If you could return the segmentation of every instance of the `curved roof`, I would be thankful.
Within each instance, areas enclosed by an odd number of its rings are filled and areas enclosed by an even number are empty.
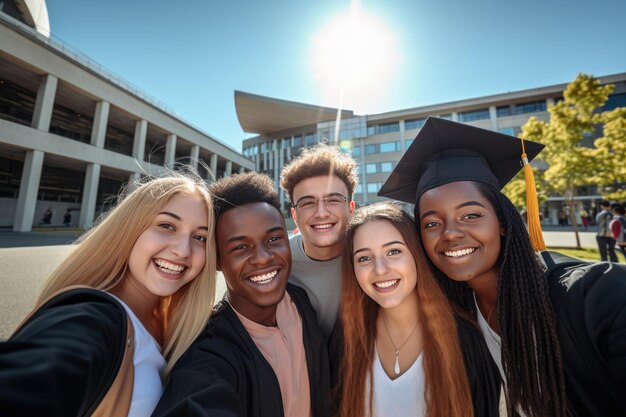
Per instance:
[[[243,130],[249,133],[266,134],[313,124],[321,122],[335,120],[337,116],[338,109],[305,104],[256,95],[235,90],[235,104],[238,120]],[[341,110],[341,119],[352,117],[354,113],[350,110]]]
[[[22,16],[27,24],[35,29],[43,35],[49,37],[50,35],[50,24],[47,6],[45,0],[15,0],[15,4],[22,14]]]

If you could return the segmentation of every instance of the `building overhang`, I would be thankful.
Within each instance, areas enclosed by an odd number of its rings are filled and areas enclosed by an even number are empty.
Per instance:
[[[240,125],[244,131],[249,133],[266,134],[333,120],[337,118],[338,109],[305,104],[256,95],[235,90],[235,107]],[[341,119],[353,117],[353,112],[349,110],[341,110]]]

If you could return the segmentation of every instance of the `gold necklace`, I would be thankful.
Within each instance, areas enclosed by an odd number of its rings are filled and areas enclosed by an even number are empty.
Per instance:
[[[387,326],[386,321],[383,314],[382,318],[385,329],[388,335],[392,345],[395,351],[395,356],[394,371],[396,375],[400,374],[399,356],[399,352],[405,344],[406,344],[413,334],[418,326],[419,322],[418,321],[410,334],[404,342],[400,346],[396,348]]]

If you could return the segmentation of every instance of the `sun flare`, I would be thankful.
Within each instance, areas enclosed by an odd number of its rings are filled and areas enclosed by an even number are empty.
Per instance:
[[[334,17],[318,32],[313,41],[313,50],[311,58],[311,67],[326,102],[336,103],[337,107],[368,109],[385,95],[396,73],[400,59],[394,34],[378,17],[361,9],[358,1],[353,1],[350,10]]]

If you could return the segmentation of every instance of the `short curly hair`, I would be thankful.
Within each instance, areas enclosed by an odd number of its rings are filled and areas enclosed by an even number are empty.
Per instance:
[[[249,203],[264,202],[273,206],[281,213],[279,198],[275,187],[271,179],[267,175],[256,172],[249,172],[234,175],[230,177],[222,178],[209,186],[209,190],[212,194],[214,206],[218,217],[225,212],[231,209]]]
[[[314,177],[332,175],[337,177],[344,182],[348,190],[348,196],[351,200],[354,191],[358,184],[358,177],[356,173],[356,161],[350,156],[342,152],[338,147],[329,145],[324,142],[307,149],[303,149],[301,154],[282,169],[281,176],[280,186],[288,195],[291,202],[293,203],[293,191],[295,186],[303,180]]]

